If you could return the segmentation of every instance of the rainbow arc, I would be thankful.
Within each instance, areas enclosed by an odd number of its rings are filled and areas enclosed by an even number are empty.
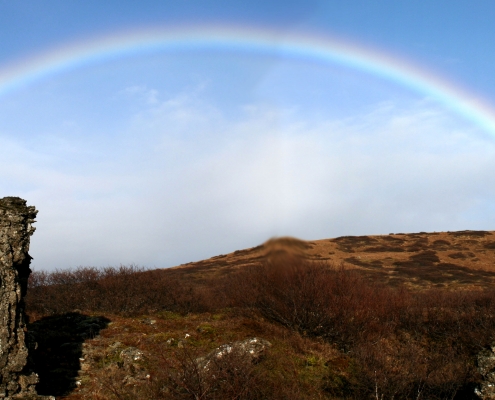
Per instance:
[[[305,34],[285,34],[275,30],[253,27],[208,26],[196,27],[186,27],[170,28],[172,29],[150,29],[120,33],[62,47],[0,69],[0,97],[22,87],[56,74],[121,57],[161,51],[167,52],[202,49],[242,51],[267,54],[274,54],[283,57],[308,60],[325,63],[334,63],[365,72],[400,85],[421,95],[432,98],[483,129],[495,137],[495,111],[490,104],[479,97],[440,77],[411,63],[385,53],[332,38]]]

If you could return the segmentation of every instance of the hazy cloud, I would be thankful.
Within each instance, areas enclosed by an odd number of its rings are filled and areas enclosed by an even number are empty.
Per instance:
[[[164,101],[150,102],[129,118],[129,127],[112,146],[107,147],[105,160],[94,161],[88,168],[61,167],[50,157],[10,140],[4,140],[0,172],[4,180],[9,177],[11,192],[21,195],[40,210],[32,245],[34,268],[58,268],[82,265],[104,265],[134,262],[150,266],[166,267],[258,244],[274,235],[291,235],[312,239],[351,234],[369,234],[423,230],[490,229],[495,221],[486,210],[493,210],[495,153],[495,144],[462,127],[455,128],[445,114],[426,103],[419,103],[407,110],[398,110],[391,103],[378,105],[367,115],[341,120],[305,121],[292,110],[271,109],[264,105],[246,105],[237,119],[229,119],[219,110],[203,101],[200,96],[184,94]],[[132,94],[153,93],[147,89],[138,87],[125,89]],[[79,148],[81,155],[91,148]]]

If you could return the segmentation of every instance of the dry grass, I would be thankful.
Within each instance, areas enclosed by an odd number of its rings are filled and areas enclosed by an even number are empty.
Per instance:
[[[349,268],[354,268],[370,279],[394,286],[405,285],[417,289],[440,287],[448,289],[468,289],[491,288],[495,283],[495,236],[493,232],[485,231],[461,231],[459,232],[447,232],[400,234],[393,234],[377,236],[350,236],[306,242],[290,238],[273,239],[260,246],[223,255],[221,259],[213,258],[187,264],[171,269],[169,273],[179,276],[187,275],[190,282],[207,283],[211,280],[251,265],[256,265],[280,252],[311,260],[327,261],[336,265],[347,263]],[[416,257],[426,252],[435,252],[436,260],[424,263]],[[423,267],[439,271],[425,272]]]

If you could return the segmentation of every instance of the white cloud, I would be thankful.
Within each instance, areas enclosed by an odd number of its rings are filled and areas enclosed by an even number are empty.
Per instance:
[[[254,104],[245,107],[242,118],[231,120],[196,94],[183,94],[175,98],[146,104],[146,108],[129,117],[129,130],[120,135],[118,141],[105,147],[105,159],[91,160],[79,168],[54,159],[57,149],[37,151],[3,138],[0,174],[11,196],[15,191],[39,209],[38,229],[31,242],[35,268],[60,268],[81,265],[104,265],[134,262],[150,266],[165,267],[258,244],[273,235],[292,235],[313,239],[350,234],[366,234],[425,230],[492,229],[495,221],[493,215],[495,188],[495,144],[459,125],[454,125],[445,114],[426,103],[399,111],[391,103],[379,105],[367,115],[338,121],[306,121],[293,110],[282,110]],[[91,148],[79,148],[73,163],[84,163],[84,154],[91,154]],[[140,96],[154,91],[141,87],[126,88],[127,93]]]

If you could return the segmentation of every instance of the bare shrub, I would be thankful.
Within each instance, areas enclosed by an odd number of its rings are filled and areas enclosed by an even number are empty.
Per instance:
[[[232,352],[219,359],[213,358],[206,368],[199,362],[199,358],[186,347],[175,352],[175,358],[167,360],[168,372],[168,381],[172,392],[179,398],[210,399],[208,398],[251,399],[261,398],[261,392],[257,384],[254,366],[246,355],[238,352]]]
[[[106,371],[107,373],[97,378],[102,392],[114,399],[184,399],[199,400],[222,399],[237,399],[241,400],[262,399],[266,397],[259,382],[260,374],[256,367],[246,355],[238,352],[233,352],[226,354],[221,358],[211,360],[207,367],[201,362],[198,350],[192,347],[186,346],[172,350],[158,346],[150,357],[147,367],[149,372],[147,380],[126,385],[125,371],[116,368]]]
[[[465,292],[449,292],[437,290],[414,292],[401,288],[392,289],[365,281],[357,272],[319,262],[315,263],[292,259],[274,263],[269,263],[240,272],[229,285],[233,304],[259,312],[264,317],[305,335],[321,337],[335,345],[354,359],[358,368],[353,373],[358,375],[352,390],[356,398],[374,397],[379,398],[452,398],[467,386],[475,384],[479,378],[475,365],[475,354],[494,341],[495,323],[495,297],[492,291]],[[437,255],[424,252],[418,261],[430,261]]]
[[[92,312],[103,312],[124,315],[134,315],[155,312],[159,310],[169,310],[182,313],[203,310],[201,295],[196,289],[177,279],[172,278],[161,270],[149,270],[133,265],[128,266],[108,267],[100,269],[92,267],[79,267],[73,270],[57,270],[53,272],[36,271],[31,274],[28,284],[28,293],[26,299],[27,310],[28,314],[41,316],[59,314],[73,311],[77,309]]]
[[[383,329],[398,315],[392,307],[397,305],[399,299],[391,290],[369,284],[356,271],[348,270],[341,266],[335,267],[323,262],[314,262],[292,259],[277,263],[268,263],[247,269],[233,278],[228,287],[234,305],[255,309],[265,317],[303,334],[322,337],[345,348],[369,331],[372,325],[374,331]],[[381,317],[382,326],[374,326],[378,317]]]
[[[307,331],[318,334],[325,322],[329,305],[329,300],[324,289],[328,281],[327,276],[328,272],[315,264],[302,264],[294,261],[283,265],[275,264],[267,264],[252,268],[240,277],[240,284],[251,287],[247,290],[236,290],[236,294],[240,297],[237,299],[241,304],[256,308],[266,317],[294,330],[301,331]]]

